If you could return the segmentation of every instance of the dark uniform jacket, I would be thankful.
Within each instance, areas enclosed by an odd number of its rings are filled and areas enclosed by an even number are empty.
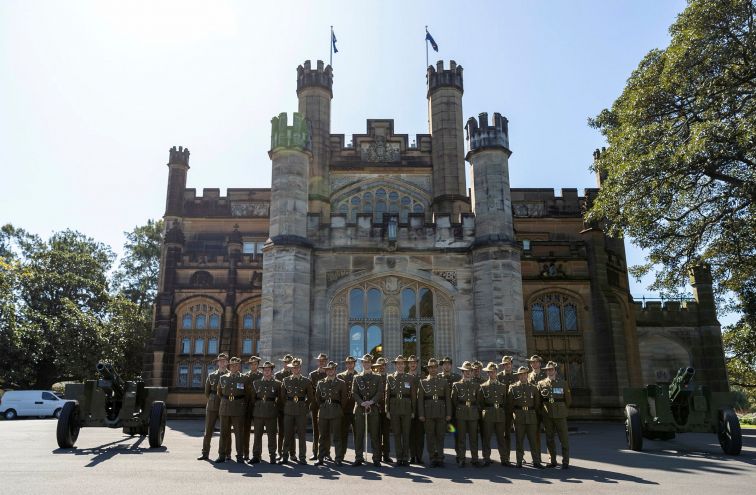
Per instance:
[[[552,380],[547,378],[538,382],[537,388],[540,396],[542,407],[542,413],[549,418],[559,419],[568,417],[568,412],[571,402],[571,392],[565,380],[559,377]]]
[[[340,379],[345,383],[346,389],[346,393],[347,397],[345,401],[344,407],[344,411],[349,413],[349,414],[353,413],[354,409],[355,401],[353,396],[352,387],[354,379],[358,374],[355,372],[344,371],[336,375]]]
[[[488,380],[481,385],[481,405],[483,409],[483,420],[489,422],[506,422],[507,418],[507,412],[508,386],[496,380]]]
[[[283,408],[284,414],[291,415],[300,415],[308,413],[311,405],[314,403],[314,391],[311,382],[308,378],[301,375],[297,376],[290,375],[284,378],[281,387],[281,401],[284,405]]]
[[[427,419],[444,419],[452,416],[452,408],[450,388],[446,379],[438,376],[434,377],[429,377],[420,381],[418,387],[417,408],[419,417],[423,417]]]
[[[361,406],[361,402],[370,401],[375,403],[371,408],[371,412],[378,412],[378,402],[381,391],[380,385],[381,381],[380,376],[372,373],[368,374],[362,373],[354,377],[352,387],[352,396],[355,403],[354,412],[365,412],[365,408]]]
[[[509,401],[510,409],[514,411],[515,417],[519,422],[520,418],[525,418],[525,424],[537,424],[536,409],[540,406],[539,393],[536,387],[529,382],[523,383],[518,381],[509,386]]]
[[[517,381],[516,377],[512,371],[508,372],[502,371],[497,374],[497,379],[502,383],[508,387],[510,385]]]
[[[311,372],[308,375],[314,388],[316,388],[319,381],[326,378],[327,375],[326,375],[325,371],[321,371],[320,369],[317,369]]]
[[[279,381],[283,382],[284,379],[292,375],[292,371],[290,369],[286,368],[274,374],[274,378]]]
[[[205,383],[204,392],[207,402],[207,409],[213,411],[218,411],[220,406],[220,398],[217,392],[217,387],[220,377],[225,373],[218,369],[208,375]]]
[[[448,383],[450,388],[451,388],[453,384],[461,380],[462,376],[457,373],[453,372],[448,373],[442,372],[438,374],[438,376],[446,379]]]
[[[475,420],[479,419],[479,413],[480,385],[470,380],[468,381],[460,381],[453,384],[452,389],[452,402],[454,407],[456,418],[460,420]]]
[[[246,411],[246,406],[250,388],[248,379],[239,373],[229,373],[222,374],[219,378],[217,388],[217,394],[220,400],[219,414],[227,416],[243,416]]]
[[[416,388],[415,381],[412,376],[405,373],[394,373],[386,377],[385,401],[388,406],[387,412],[400,415],[410,415],[414,414],[416,399]]]
[[[335,377],[332,379],[326,379],[319,381],[315,392],[316,396],[316,400],[319,405],[319,418],[328,419],[338,418],[343,416],[343,405],[346,401],[347,396],[346,391],[346,386],[344,382]]]
[[[251,401],[254,405],[253,416],[260,418],[270,418],[278,416],[281,391],[281,382],[271,378],[267,380],[263,378],[256,380],[252,385],[252,394]]]
[[[542,369],[540,369],[537,373],[533,370],[529,373],[528,378],[528,382],[532,384],[532,385],[536,385],[542,380],[547,378],[546,372]]]

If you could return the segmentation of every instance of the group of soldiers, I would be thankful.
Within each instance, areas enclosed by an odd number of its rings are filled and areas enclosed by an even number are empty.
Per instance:
[[[395,373],[386,374],[387,359],[367,354],[360,359],[363,371],[355,372],[357,358],[349,355],[344,362],[346,370],[337,374],[338,365],[322,353],[317,356],[318,368],[306,376],[302,375],[302,360],[287,354],[283,359],[284,369],[274,374],[275,364],[255,356],[249,358],[250,370],[241,374],[241,359],[221,353],[217,359],[218,369],[207,377],[204,391],[207,399],[203,448],[199,460],[209,460],[210,444],[216,422],[220,418],[219,464],[231,458],[231,434],[233,430],[237,462],[261,463],[263,433],[267,434],[269,462],[284,464],[290,461],[307,465],[306,430],[309,415],[313,428],[312,459],[318,467],[328,460],[343,466],[350,429],[353,433],[355,452],[354,466],[365,465],[366,433],[370,438],[372,462],[378,468],[382,462],[393,463],[389,452],[390,436],[393,432],[397,467],[423,463],[425,443],[431,467],[443,466],[444,437],[448,430],[456,431],[456,462],[461,467],[466,466],[468,446],[473,466],[491,465],[491,438],[495,435],[502,466],[510,466],[510,432],[515,431],[516,467],[522,467],[524,459],[524,439],[528,440],[534,468],[557,467],[556,435],[561,443],[563,469],[569,468],[569,441],[567,433],[567,416],[571,395],[566,381],[557,375],[557,364],[550,361],[543,368],[541,358],[535,354],[528,361],[529,367],[521,366],[514,372],[511,356],[504,356],[500,364],[465,361],[454,373],[451,358],[430,359],[423,370],[415,356],[398,356],[393,361]],[[545,466],[541,462],[540,433],[543,427],[551,463]],[[478,436],[482,441],[482,462],[478,456]],[[254,434],[250,456],[250,435]],[[331,459],[331,443],[335,453]]]

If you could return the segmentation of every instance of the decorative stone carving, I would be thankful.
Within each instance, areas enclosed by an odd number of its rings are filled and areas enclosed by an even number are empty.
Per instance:
[[[351,274],[351,270],[345,269],[343,270],[331,270],[326,273],[326,283],[328,287],[337,281]]]
[[[432,273],[446,280],[454,286],[457,287],[457,278],[456,271],[445,271],[437,270]]]
[[[399,279],[393,276],[389,276],[384,279],[384,292],[393,294],[399,292]]]
[[[543,204],[539,203],[516,203],[512,205],[513,211],[515,217],[542,217],[544,213],[544,208]]]
[[[562,263],[557,266],[554,262],[550,262],[552,263],[542,265],[540,276],[544,278],[561,278],[566,276]]]
[[[197,271],[191,276],[190,281],[190,286],[197,288],[206,288],[211,287],[213,282],[213,278],[211,274],[206,271]]]
[[[385,136],[378,135],[375,138],[374,142],[368,145],[364,145],[361,149],[361,156],[362,160],[370,162],[394,162],[400,159],[399,145],[396,143],[387,143]]]
[[[266,202],[257,202],[253,203],[233,203],[231,206],[231,213],[233,217],[268,217],[270,205]]]

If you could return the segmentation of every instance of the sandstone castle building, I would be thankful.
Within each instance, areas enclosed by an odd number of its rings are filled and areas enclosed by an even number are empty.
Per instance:
[[[289,117],[285,112],[272,119],[270,158],[273,180],[270,188],[229,188],[223,196],[219,189],[186,189],[190,151],[180,147],[170,149],[164,239],[153,339],[145,361],[145,374],[150,383],[170,387],[168,407],[179,412],[201,411],[205,403],[200,389],[218,351],[248,359],[251,354],[278,361],[286,352],[303,357],[308,368],[316,366],[314,356],[323,351],[339,362],[346,356],[415,354],[423,360],[449,355],[458,363],[467,359],[500,361],[504,354],[515,356],[515,367],[533,353],[558,362],[573,389],[575,416],[606,417],[620,413],[622,388],[671,378],[680,366],[696,366],[698,381],[719,390],[727,387],[719,324],[716,318],[710,276],[704,266],[691,275],[695,301],[640,304],[630,297],[623,240],[609,237],[596,225],[586,225],[582,216],[598,189],[562,189],[559,196],[551,189],[520,189],[509,186],[510,148],[507,119],[498,113],[463,119],[463,69],[453,61],[427,68],[428,134],[396,134],[393,120],[368,119],[364,132],[346,136],[331,133],[332,68],[319,61],[314,67],[309,61],[297,68],[298,111]],[[466,184],[465,161],[471,165],[472,184]]]

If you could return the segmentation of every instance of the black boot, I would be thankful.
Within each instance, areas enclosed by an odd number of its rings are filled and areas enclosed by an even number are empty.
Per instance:
[[[202,453],[200,457],[197,458],[197,460],[209,460],[209,458],[208,454],[204,453]]]
[[[220,456],[213,461],[213,462],[217,464],[226,462],[226,457],[224,456]]]

